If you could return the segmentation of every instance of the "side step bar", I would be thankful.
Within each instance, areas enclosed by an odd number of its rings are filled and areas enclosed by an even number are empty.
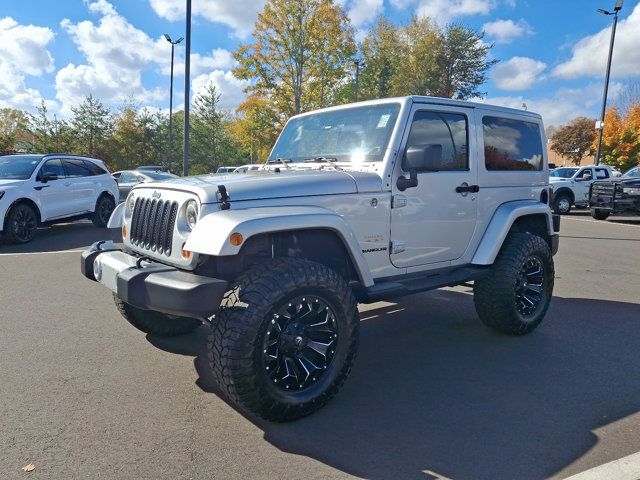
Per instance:
[[[447,286],[453,286],[478,279],[487,272],[488,266],[467,266],[450,270],[435,272],[431,272],[394,281],[382,281],[370,287],[364,288],[358,285],[351,285],[359,302],[364,303],[369,303],[440,288]]]

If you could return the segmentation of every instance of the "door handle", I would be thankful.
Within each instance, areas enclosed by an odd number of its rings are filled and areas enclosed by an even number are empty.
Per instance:
[[[50,186],[48,185],[43,185],[41,186],[37,186],[33,187],[35,190],[40,191],[44,188],[48,188]]]
[[[460,186],[456,187],[456,192],[459,193],[477,193],[480,189],[478,185],[468,185],[465,183]]]

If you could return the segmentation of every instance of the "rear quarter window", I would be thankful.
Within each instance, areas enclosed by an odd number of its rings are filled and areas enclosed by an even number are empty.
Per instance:
[[[83,160],[92,175],[103,175],[108,173],[108,172],[97,164],[93,162],[87,160]]]
[[[489,171],[540,171],[543,167],[543,151],[540,130],[540,126],[536,123],[491,116],[485,116],[482,121],[483,125],[485,168]]]

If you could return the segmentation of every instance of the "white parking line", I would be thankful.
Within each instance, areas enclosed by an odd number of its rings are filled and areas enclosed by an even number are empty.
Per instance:
[[[33,252],[11,253],[0,253],[0,256],[13,256],[32,255],[55,254],[75,253],[79,253],[84,251],[84,249],[81,249],[77,250],[69,250],[53,251]]]
[[[577,221],[594,223],[611,225],[616,226],[624,226],[629,227],[640,228],[640,225],[633,224],[629,224],[613,222],[609,222],[601,220],[594,220],[582,218],[563,216],[561,221],[569,220],[573,220]]]
[[[564,479],[566,480],[603,480],[607,479],[624,480],[638,480],[640,477],[640,452],[633,454],[593,468]]]

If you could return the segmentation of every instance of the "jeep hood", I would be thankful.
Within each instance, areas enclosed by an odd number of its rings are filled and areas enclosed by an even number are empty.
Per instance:
[[[197,195],[202,203],[216,203],[220,200],[217,194],[219,185],[224,185],[231,202],[247,200],[299,197],[326,195],[335,195],[352,194],[366,192],[380,192],[382,188],[382,180],[377,174],[365,172],[311,169],[313,170],[287,170],[283,168],[280,172],[270,171],[256,171],[244,173],[212,174],[214,175],[188,177],[161,182],[145,183],[135,189],[143,188],[159,190],[172,189],[191,192]]]

